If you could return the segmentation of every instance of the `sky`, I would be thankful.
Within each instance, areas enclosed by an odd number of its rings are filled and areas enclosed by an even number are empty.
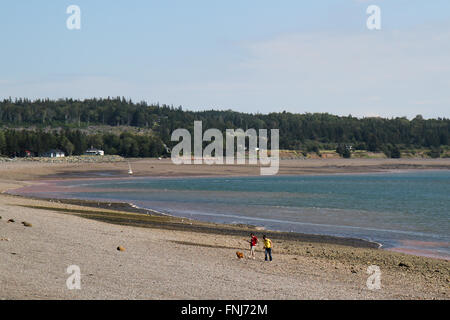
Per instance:
[[[123,96],[137,102],[142,101],[179,106],[189,110],[233,110],[251,113],[265,113],[286,111],[295,113],[320,112],[361,117],[413,117],[420,114],[427,118],[450,117],[450,0],[331,0],[313,1],[283,0],[279,1],[257,0],[158,0],[109,1],[105,0],[2,0],[0,4],[0,98],[82,98]],[[381,30],[369,30],[365,24],[370,15],[366,12],[368,5],[377,5],[381,11]],[[81,29],[69,30],[65,24],[70,15],[66,11],[69,5],[77,5],[81,11]]]

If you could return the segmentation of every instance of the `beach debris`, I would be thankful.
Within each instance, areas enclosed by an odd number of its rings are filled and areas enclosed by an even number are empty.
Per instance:
[[[8,238],[0,238],[0,241],[10,241],[10,239]]]
[[[118,246],[117,249],[119,251],[125,251],[125,248],[122,246]]]
[[[24,221],[21,223],[26,227],[32,227],[32,224],[28,222]]]
[[[410,268],[410,266],[408,264],[401,262],[397,265],[400,267],[403,267]]]
[[[0,217],[0,221],[2,219],[1,215]]]
[[[16,221],[14,219],[10,219],[6,222],[10,223],[14,223]]]
[[[237,251],[236,254],[238,259],[240,259],[244,258],[244,254],[241,252]]]

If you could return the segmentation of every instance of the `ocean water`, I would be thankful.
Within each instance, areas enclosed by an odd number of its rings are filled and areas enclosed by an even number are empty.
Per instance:
[[[33,190],[28,193],[38,196],[44,196],[129,202],[142,207],[177,216],[222,223],[244,223],[276,230],[359,238],[377,242],[388,248],[425,255],[450,259],[450,170],[441,171],[421,171],[402,173],[353,174],[337,175],[240,177],[176,178],[138,178],[75,180],[57,182],[50,188]]]

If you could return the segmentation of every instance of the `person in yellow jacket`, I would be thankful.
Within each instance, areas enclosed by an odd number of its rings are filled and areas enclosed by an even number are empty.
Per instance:
[[[271,262],[272,260],[272,241],[265,236],[267,235],[264,235],[263,238],[264,242],[265,254],[265,261],[268,261],[268,255],[269,257]]]

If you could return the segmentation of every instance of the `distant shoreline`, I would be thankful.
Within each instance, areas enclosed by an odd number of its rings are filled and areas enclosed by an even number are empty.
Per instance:
[[[178,177],[182,178],[199,177],[260,176],[260,165],[205,165],[176,165],[172,163],[171,159],[137,158],[119,161],[108,161],[106,157],[104,163],[100,158],[95,162],[74,163],[68,162],[35,162],[21,161],[0,163],[0,171],[3,175],[2,179],[25,181],[75,178],[79,179],[86,178],[122,178],[129,177],[128,170],[128,161],[131,165],[134,173],[132,177]],[[363,174],[397,172],[410,172],[428,170],[450,170],[450,158],[432,159],[309,159],[301,160],[295,159],[281,160],[278,175],[317,175],[340,174]]]

